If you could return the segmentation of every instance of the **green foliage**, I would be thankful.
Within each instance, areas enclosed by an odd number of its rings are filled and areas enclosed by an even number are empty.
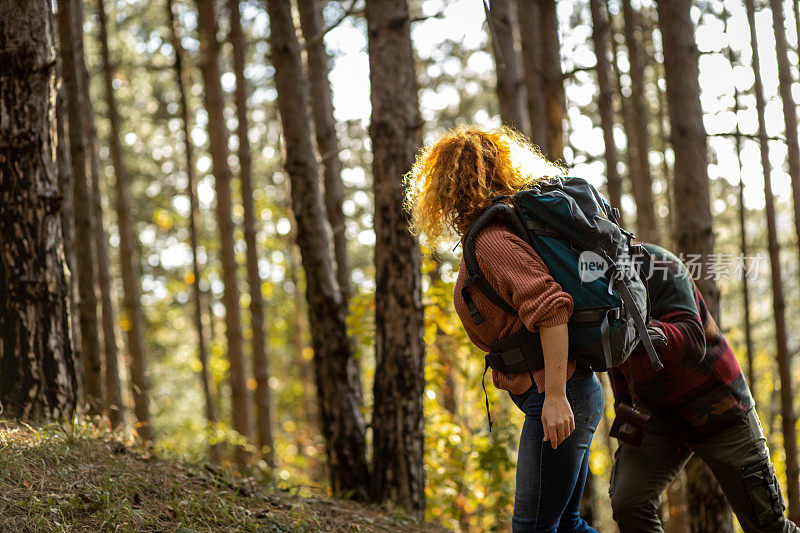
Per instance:
[[[426,369],[425,426],[427,516],[449,527],[481,531],[499,531],[508,523],[513,505],[514,472],[520,413],[505,394],[497,394],[492,385],[488,387],[496,421],[490,435],[483,407],[483,394],[480,382],[483,371],[483,355],[470,342],[452,308],[453,280],[432,282],[426,292],[425,340],[429,347]],[[455,413],[445,407],[444,394],[449,394],[457,398]],[[455,390],[442,390],[445,383],[450,383]]]

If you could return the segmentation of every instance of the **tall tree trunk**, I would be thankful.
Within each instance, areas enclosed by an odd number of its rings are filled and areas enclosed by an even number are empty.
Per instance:
[[[422,334],[424,322],[421,295],[421,259],[418,241],[408,232],[408,213],[402,209],[404,193],[401,179],[411,168],[421,140],[421,127],[407,4],[405,0],[376,0],[366,4],[372,109],[370,129],[373,157],[376,292],[376,360],[373,420],[373,495],[379,501],[388,501],[421,515],[424,509],[423,403],[425,347]]]
[[[57,135],[57,153],[56,157],[59,185],[62,196],[62,228],[65,265],[67,269],[67,281],[69,288],[71,338],[73,347],[79,346],[80,340],[80,334],[77,305],[77,281],[75,272],[77,259],[75,253],[74,204],[73,205],[71,166],[69,139],[69,130],[67,114],[65,88],[62,84],[58,91],[56,109]],[[59,62],[58,67],[57,79],[61,78]]]
[[[366,457],[365,425],[359,409],[360,403],[357,368],[353,356],[353,348],[346,331],[344,298],[336,278],[332,248],[332,231],[326,215],[320,183],[320,172],[312,136],[308,85],[302,69],[301,54],[289,2],[269,2],[267,6],[271,28],[270,43],[278,95],[277,99],[285,146],[285,168],[291,182],[291,202],[297,225],[297,236],[306,278],[306,291],[314,355],[314,362],[323,432],[327,443],[332,487],[335,492],[349,492],[354,498],[368,499],[369,470]]]
[[[102,362],[98,329],[95,259],[92,208],[89,182],[91,177],[87,171],[87,122],[85,98],[86,94],[81,76],[83,61],[81,41],[83,37],[82,20],[78,19],[77,0],[64,0],[58,4],[58,21],[63,79],[66,91],[69,126],[73,196],[73,208],[75,235],[75,252],[78,287],[78,304],[83,374],[83,392],[89,415],[100,415],[103,408],[103,385]]]
[[[630,98],[625,96],[623,92],[622,75],[619,65],[619,48],[623,45],[614,37],[622,34],[615,28],[614,20],[609,13],[609,21],[612,28],[611,34],[612,66],[616,91],[619,96],[620,108],[620,114],[624,132],[626,139],[626,146],[624,151],[626,155],[625,162],[629,187],[633,188],[632,184],[634,171],[639,165],[637,161],[638,154],[632,148],[631,143],[633,142],[632,137],[634,130],[632,110]]]
[[[637,206],[637,236],[642,240],[648,242],[657,242],[659,237],[656,222],[654,201],[652,191],[652,180],[648,155],[649,149],[649,137],[647,128],[649,120],[649,112],[645,97],[644,65],[641,39],[637,32],[641,33],[640,14],[634,11],[629,0],[623,0],[624,30],[629,62],[629,71],[631,79],[631,92],[630,101],[634,131],[628,131],[629,149],[637,154],[634,159],[636,166],[630,169],[630,176],[632,189]]]
[[[667,500],[669,515],[669,519],[665,522],[664,527],[665,533],[688,533],[690,529],[689,519],[687,505],[687,479],[685,471],[681,471],[672,482],[667,489]]]
[[[107,207],[104,186],[104,173],[101,169],[98,152],[98,142],[93,101],[91,97],[91,84],[85,56],[82,52],[81,73],[85,95],[86,109],[85,113],[88,123],[88,152],[91,176],[91,193],[93,224],[93,234],[96,257],[97,277],[101,309],[101,326],[102,330],[105,396],[105,413],[112,427],[116,427],[124,423],[124,414],[125,408],[122,398],[122,387],[119,369],[119,354],[116,316],[113,300],[113,291],[108,243],[108,235],[105,223],[105,214]],[[83,2],[78,2],[78,20],[83,20]]]
[[[441,328],[437,327],[435,344],[436,354],[441,366],[443,375],[443,382],[441,388],[441,398],[442,406],[453,416],[457,415],[456,391],[456,387],[454,375],[454,362],[451,354],[455,352],[453,338],[445,333]],[[433,288],[441,282],[441,269],[443,263],[440,254],[434,252],[431,258],[434,263],[434,267],[429,274],[430,278],[430,286]],[[441,313],[447,313],[450,309],[442,309]]]
[[[783,109],[788,164],[793,198],[795,233],[797,241],[800,244],[800,148],[798,142],[797,105],[793,99],[792,88],[793,83],[791,65],[789,60],[782,0],[770,0],[775,38],[778,68],[779,88]],[[793,520],[800,519],[800,496],[797,492],[798,484],[797,460],[795,456],[794,465],[787,464],[787,468],[795,468],[795,471],[787,471],[787,475],[796,481],[790,482],[789,497],[790,516]],[[795,490],[795,500],[792,499],[792,490]],[[796,251],[800,252],[799,244]]]
[[[610,62],[608,56],[608,49],[610,34],[607,15],[600,0],[590,0],[590,5],[593,24],[593,31],[592,35],[597,63],[596,72],[599,88],[598,107],[604,138],[607,181],[607,189],[612,206],[621,209],[622,186],[618,168],[618,154],[613,136],[614,124],[613,91],[610,79],[611,75]]]
[[[528,0],[516,0],[518,25],[520,29],[522,61],[527,100],[527,111],[531,126],[531,141],[540,148],[543,153],[547,153],[547,131],[546,108],[542,78],[542,42],[539,32],[528,30],[540,27],[540,7],[538,3]]]
[[[754,0],[746,0],[752,52],[752,64],[755,80],[756,104],[759,122],[759,137],[765,184],[765,194],[768,231],[768,243],[772,273],[773,306],[776,340],[776,355],[780,380],[781,417],[783,424],[783,439],[786,458],[787,496],[789,507],[789,518],[793,521],[800,522],[798,499],[799,495],[796,429],[796,417],[793,407],[793,399],[791,375],[791,363],[788,349],[783,282],[780,259],[780,254],[771,181],[771,170],[764,114],[765,104],[758,52],[758,45],[755,27],[755,13]],[[779,27],[776,22],[776,34]]]
[[[242,32],[239,7],[239,0],[229,0],[228,5],[230,16],[230,30],[229,39],[232,45],[236,80],[235,96],[237,117],[238,157],[240,170],[241,190],[244,215],[244,234],[246,246],[247,274],[250,296],[251,325],[252,333],[252,366],[256,384],[254,395],[256,410],[256,435],[259,448],[270,466],[275,465],[271,399],[269,384],[270,371],[268,347],[264,327],[265,316],[256,242],[256,211],[253,198],[252,169],[252,160],[250,144],[248,137],[249,125],[247,105],[248,88],[245,76],[245,40]]]
[[[178,22],[174,15],[173,0],[167,0],[166,6],[172,44],[175,51],[175,62],[176,80],[179,93],[180,113],[186,161],[187,185],[186,191],[190,202],[190,212],[188,221],[190,242],[192,257],[192,280],[194,319],[198,340],[198,357],[201,364],[200,379],[205,401],[205,415],[211,429],[216,425],[217,418],[210,381],[206,329],[204,325],[204,315],[203,294],[200,284],[201,274],[197,251],[199,238],[200,212],[197,194],[197,178],[194,165],[194,148],[190,134],[191,126],[187,90],[190,83],[189,71],[183,65],[185,52],[179,34]],[[219,448],[211,445],[211,457],[215,462],[219,462]]]
[[[145,442],[153,439],[153,433],[150,422],[149,399],[149,391],[144,333],[144,323],[141,302],[140,270],[138,249],[130,211],[129,187],[127,169],[121,144],[121,123],[117,108],[113,83],[114,73],[110,58],[104,0],[96,0],[99,20],[101,49],[108,117],[110,122],[109,146],[116,177],[116,196],[117,222],[120,238],[119,253],[124,295],[123,302],[127,324],[128,350],[130,358],[130,372],[135,415],[137,422],[135,427],[138,434]]]
[[[598,516],[596,512],[599,508],[598,494],[596,485],[598,480],[589,467],[579,507],[580,516],[586,521],[589,526],[598,527]]]
[[[0,373],[0,401],[4,407],[4,416],[13,418],[67,420],[75,411],[77,400],[76,356],[70,336],[70,309],[69,286],[66,274],[62,230],[61,194],[56,163],[56,55],[53,29],[55,25],[51,2],[44,0],[21,2],[14,0],[0,0],[0,41],[4,44],[0,55],[3,71],[0,81],[0,181],[0,243]]]
[[[518,30],[516,16],[512,0],[491,0],[491,10],[485,2],[484,7],[493,47],[496,69],[496,87],[501,119],[503,123],[530,137],[531,128],[530,117],[526,106],[527,102],[526,89],[523,78],[520,57],[515,43]]]
[[[668,134],[665,124],[667,117],[666,104],[664,101],[664,96],[659,90],[659,96],[657,122],[657,134],[659,141],[659,150],[661,153],[661,172],[664,182],[668,205],[667,228],[667,235],[662,238],[672,243],[675,232],[675,226],[677,222],[675,216],[676,206],[673,178],[670,171],[670,166],[667,158],[668,144]]]
[[[327,214],[333,231],[337,276],[341,289],[346,301],[350,292],[350,271],[346,244],[345,219],[342,209],[344,190],[341,174],[342,164],[339,155],[339,146],[333,112],[332,95],[329,80],[329,58],[323,39],[319,37],[323,33],[322,5],[320,0],[298,0],[300,22],[306,45],[307,70],[311,100],[311,109],[314,120],[317,145],[324,169],[325,199]]]
[[[232,216],[231,171],[228,162],[228,135],[225,123],[223,94],[220,79],[219,48],[213,0],[196,0],[198,11],[198,25],[201,47],[201,68],[204,85],[204,97],[208,120],[209,143],[217,195],[216,209],[220,238],[220,249],[223,270],[225,317],[228,356],[230,364],[230,378],[234,429],[245,438],[249,435],[249,406],[243,346],[240,304],[234,243],[234,228]],[[243,464],[248,460],[244,448],[237,446],[237,460]]]
[[[682,199],[676,206],[675,218],[678,222],[676,240],[679,251],[685,254],[699,254],[706,262],[713,252],[714,242],[711,217],[707,168],[706,134],[703,123],[703,115],[699,97],[698,59],[690,13],[691,0],[658,0],[659,22],[662,34],[666,84],[673,148],[675,155],[675,194]],[[732,515],[724,496],[710,470],[699,458],[694,457],[687,466],[689,515],[692,531],[732,531]],[[695,281],[707,302],[710,312],[715,319],[719,319],[719,294],[714,280],[704,277]]]
[[[563,120],[565,112],[565,96],[563,82],[563,75],[561,67],[560,46],[558,32],[559,28],[555,0],[536,0],[539,6],[540,20],[540,31],[542,42],[541,50],[542,58],[539,64],[542,66],[542,77],[546,106],[548,149],[547,154],[554,159],[563,159]]]
[[[654,8],[647,9],[640,7],[639,18],[642,35],[642,49],[645,65],[652,65],[652,79],[649,80],[656,94],[656,105],[654,109],[647,105],[656,124],[655,141],[649,141],[650,147],[660,153],[661,157],[659,176],[663,185],[663,194],[666,198],[667,216],[659,215],[658,197],[655,201],[655,213],[656,229],[661,243],[668,247],[672,247],[673,222],[674,206],[673,187],[671,182],[669,162],[666,157],[668,142],[666,130],[664,123],[666,115],[664,93],[659,86],[659,82],[663,77],[663,64],[659,63],[655,57],[656,47],[653,36],[653,32],[657,25],[657,19]],[[663,225],[667,226],[664,231],[659,231]],[[651,182],[655,180],[651,173]],[[650,101],[645,97],[646,102]]]
[[[300,379],[302,386],[303,410],[306,416],[306,422],[314,428],[312,432],[319,432],[320,424],[320,414],[316,404],[312,389],[314,377],[314,372],[311,365],[304,355],[307,346],[304,333],[308,330],[307,315],[300,289],[298,271],[302,260],[297,239],[297,223],[293,218],[292,231],[288,240],[288,247],[287,254],[289,266],[289,278],[294,288],[293,295],[293,314],[288,341],[294,349],[294,360],[298,366]]]
[[[747,227],[746,222],[746,208],[744,202],[744,186],[742,166],[742,134],[737,120],[734,140],[739,176],[737,189],[738,197],[738,214],[740,245],[740,252],[744,261],[748,261]],[[747,380],[751,392],[755,398],[755,381],[753,363],[754,346],[752,337],[749,280],[747,275],[742,275],[743,320],[742,328],[745,334],[745,345],[748,375]],[[739,92],[734,83],[734,105],[733,110],[736,117],[740,112]],[[729,62],[733,67],[736,59],[732,48],[728,45],[727,52]],[[723,10],[723,20],[726,34],[728,30],[728,21],[729,15],[727,10]]]

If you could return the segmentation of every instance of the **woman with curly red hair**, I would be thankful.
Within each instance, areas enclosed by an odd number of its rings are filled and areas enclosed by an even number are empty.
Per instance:
[[[544,531],[594,532],[579,515],[578,509],[588,470],[589,447],[602,412],[604,400],[599,380],[591,370],[568,360],[568,323],[573,307],[572,298],[562,290],[533,249],[502,222],[496,221],[480,232],[475,243],[475,252],[482,272],[497,293],[517,310],[516,315],[497,307],[479,291],[473,291],[473,300],[485,320],[475,325],[460,292],[468,275],[462,259],[454,294],[455,308],[472,342],[487,353],[491,344],[525,327],[540,334],[545,365],[541,370],[518,374],[491,371],[495,387],[509,391],[513,401],[525,414],[518,455],[513,526],[513,532]],[[452,129],[421,151],[412,170],[406,178],[406,206],[412,215],[411,230],[423,237],[432,248],[454,234],[462,238],[482,212],[499,196],[508,197],[547,178],[564,175],[563,169],[549,161],[521,135],[505,127],[490,129],[469,125]]]

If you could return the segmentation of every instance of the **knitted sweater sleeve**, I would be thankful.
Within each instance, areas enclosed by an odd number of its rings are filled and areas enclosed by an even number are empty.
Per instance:
[[[573,309],[573,300],[552,277],[543,261],[525,241],[503,226],[493,225],[481,232],[476,241],[475,250],[478,263],[486,279],[503,299],[518,310],[519,318],[529,330],[534,331],[542,326],[552,326],[562,324],[568,321]]]

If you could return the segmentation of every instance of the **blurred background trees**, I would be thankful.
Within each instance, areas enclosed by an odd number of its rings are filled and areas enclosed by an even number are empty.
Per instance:
[[[800,513],[795,416],[800,293],[797,127],[798,3],[786,1],[522,0],[228,0],[111,0],[20,3],[0,0],[4,69],[0,76],[0,97],[13,122],[3,122],[0,169],[0,398],[10,416],[65,419],[75,408],[142,436],[163,452],[256,468],[272,481],[387,503],[465,531],[507,530],[513,499],[513,473],[521,414],[495,390],[490,393],[497,423],[489,435],[481,409],[482,355],[468,341],[452,308],[452,290],[460,253],[452,244],[433,251],[405,231],[400,182],[420,145],[456,123],[511,124],[530,136],[543,152],[604,190],[639,236],[687,254],[701,253],[715,263],[717,275],[697,279],[749,378],[793,520]],[[690,466],[669,490],[662,511],[668,531],[730,530],[737,527],[713,480],[700,464]],[[593,444],[585,507],[599,531],[614,531],[606,491],[615,442],[605,436],[613,413],[610,390],[607,412]]]

